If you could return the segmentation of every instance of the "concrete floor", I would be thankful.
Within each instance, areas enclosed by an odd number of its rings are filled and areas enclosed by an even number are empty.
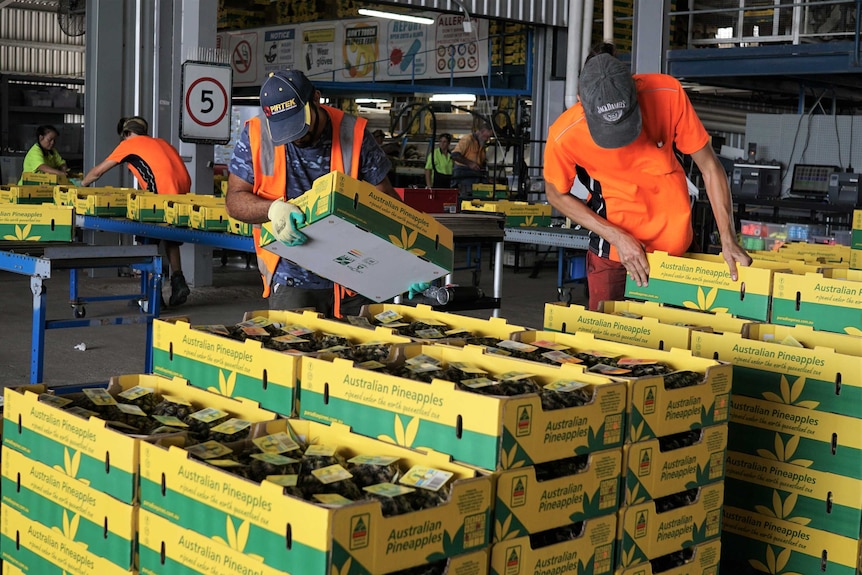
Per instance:
[[[111,376],[144,372],[146,338],[144,326],[133,324],[47,330],[45,335],[43,381],[50,385],[72,385],[107,381]],[[213,286],[200,288],[193,287],[188,301],[182,306],[165,310],[162,317],[187,316],[192,324],[233,324],[239,322],[246,311],[267,309],[267,302],[261,296],[260,279],[253,261],[251,270],[246,268],[244,255],[230,258],[224,267],[218,259],[213,260]],[[29,278],[8,272],[0,272],[0,315],[3,327],[0,331],[0,371],[3,375],[3,385],[20,385],[30,382],[32,306]],[[557,301],[557,271],[555,263],[546,263],[535,278],[530,277],[532,268],[522,269],[516,274],[512,267],[504,267],[502,304],[499,315],[511,324],[539,329],[542,325],[545,302]],[[81,272],[79,295],[85,296],[134,293],[139,289],[140,280],[128,277],[90,278]],[[45,283],[48,290],[47,319],[72,319],[73,311],[69,303],[68,272],[59,272]],[[138,307],[119,302],[88,303],[85,310],[87,319],[139,314]],[[492,293],[492,273],[486,254],[479,286],[488,294]],[[575,285],[572,289],[573,302],[585,305],[584,286]],[[470,270],[458,270],[453,281],[469,284],[472,278]],[[459,313],[473,317],[489,318],[493,310],[472,310]],[[458,253],[455,267],[465,266],[465,253]],[[75,348],[82,343],[87,347],[83,352]]]

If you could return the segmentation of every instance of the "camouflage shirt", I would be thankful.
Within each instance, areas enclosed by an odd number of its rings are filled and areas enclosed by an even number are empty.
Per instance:
[[[331,123],[327,117],[327,126],[317,143],[313,146],[302,148],[289,143],[284,146],[287,164],[286,194],[288,199],[300,196],[312,187],[313,180],[331,172],[332,133]],[[383,181],[391,168],[391,162],[366,128],[360,152],[359,179],[375,185]],[[273,281],[281,284],[309,289],[320,289],[332,287],[333,283],[283,258],[277,267]],[[247,124],[235,145],[229,165],[229,172],[254,186],[254,172]]]

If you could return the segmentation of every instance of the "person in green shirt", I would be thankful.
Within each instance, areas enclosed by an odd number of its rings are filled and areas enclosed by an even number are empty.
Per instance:
[[[438,147],[434,148],[433,152],[427,156],[425,167],[425,180],[427,188],[450,188],[453,169],[453,161],[449,149],[452,137],[450,133],[442,133],[438,142]]]
[[[65,161],[54,147],[59,134],[57,129],[50,125],[40,125],[36,131],[37,141],[30,149],[26,155],[23,164],[23,173],[30,173],[41,172],[65,177],[69,171]],[[23,174],[18,183],[23,185]]]

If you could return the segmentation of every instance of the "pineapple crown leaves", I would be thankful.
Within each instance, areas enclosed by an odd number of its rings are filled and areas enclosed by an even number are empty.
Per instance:
[[[635,505],[646,501],[649,496],[645,489],[641,493],[642,484],[638,481],[636,479],[631,487],[627,486],[626,491],[626,500],[629,505]]]
[[[812,519],[802,517],[790,517],[798,501],[798,494],[794,493],[788,494],[782,503],[781,492],[777,490],[773,490],[772,503],[772,508],[761,505],[756,505],[754,510],[763,515],[780,519],[802,525],[808,525]]]
[[[846,333],[850,335],[862,336],[862,331],[858,328],[850,326],[848,326],[844,328],[845,333]]]
[[[819,406],[819,402],[813,401],[797,401],[801,395],[804,389],[806,381],[804,376],[799,376],[793,384],[789,383],[786,376],[782,375],[780,379],[779,389],[780,395],[773,392],[765,392],[762,394],[763,398],[769,401],[790,405],[794,405],[809,409],[814,409]]]
[[[406,227],[402,225],[401,230],[400,238],[392,234],[389,234],[388,239],[394,245],[400,248],[408,251],[418,256],[424,255],[426,251],[413,247],[418,237],[418,230],[413,230],[412,232],[408,232]]]
[[[528,532],[512,513],[507,508],[506,510],[504,505],[498,501],[498,505],[502,508],[498,512],[498,518],[502,513],[503,508],[506,512],[506,518],[501,522],[499,520],[495,521],[494,530],[494,538],[497,542],[516,538]]]
[[[248,542],[251,523],[248,521],[243,521],[235,529],[233,519],[227,515],[225,529],[226,539],[216,535],[212,537],[212,539],[236,551],[243,553]],[[253,554],[247,553],[245,554],[263,562],[263,557]]]
[[[349,575],[352,564],[352,557],[348,557],[345,562],[340,569],[333,561],[330,571],[330,575]]]
[[[76,451],[70,452],[69,448],[64,448],[64,463],[63,467],[54,464],[53,468],[67,475],[72,478],[76,478],[79,470],[81,458],[81,451]],[[78,480],[87,485],[89,485],[89,480],[83,478]]]
[[[32,229],[32,224],[28,224],[22,227],[17,225],[15,227],[15,234],[10,234],[3,236],[3,240],[22,241],[37,241],[41,239],[41,236],[36,236],[28,237]]]
[[[237,375],[236,372],[230,372],[226,378],[223,370],[219,369],[219,386],[217,390],[211,388],[208,390],[215,391],[224,396],[231,397],[233,396],[235,389]]]
[[[648,558],[641,548],[637,544],[633,544],[628,550],[623,549],[622,554],[622,566],[624,567],[648,561]],[[630,537],[628,536],[625,538],[630,541]]]
[[[525,216],[525,220],[520,225],[520,227],[536,227],[538,226],[538,222],[533,221],[535,220],[533,215],[527,215],[529,216]]]
[[[528,463],[525,459],[519,459],[522,455],[520,452],[520,445],[516,443],[509,451],[502,450],[501,455],[501,466],[505,469],[511,469],[523,467]]]
[[[776,461],[784,462],[805,467],[810,467],[814,462],[806,459],[790,459],[793,455],[798,447],[800,439],[800,436],[791,436],[785,444],[782,439],[780,433],[776,433],[774,441],[774,453],[766,449],[757,449],[757,455],[764,458]]]
[[[712,308],[712,307],[719,292],[718,287],[710,289],[708,293],[704,292],[703,288],[699,286],[697,292],[697,302],[687,300],[682,303],[685,308],[703,311],[709,311],[717,313],[723,313],[729,310],[726,308]]]
[[[451,557],[461,552],[462,548],[464,524],[462,524],[454,534],[450,536],[449,532],[444,530],[442,543],[443,551],[435,551],[426,556],[426,562],[430,563]]]
[[[385,442],[407,447],[412,447],[417,435],[421,420],[417,417],[411,418],[405,427],[401,415],[395,415],[394,422],[394,438],[386,435],[378,435],[377,439]]]
[[[766,572],[772,575],[779,575],[791,557],[791,548],[785,548],[776,556],[772,545],[767,545],[766,554],[766,564],[758,560],[753,559],[749,560],[749,564],[756,569],[762,571]],[[795,574],[786,573],[782,575],[797,575]]]

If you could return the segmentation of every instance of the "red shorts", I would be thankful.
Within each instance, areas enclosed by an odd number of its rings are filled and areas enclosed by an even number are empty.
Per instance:
[[[601,301],[618,301],[624,299],[627,269],[619,262],[600,257],[592,252],[587,253],[587,273],[589,293],[589,309],[596,312]]]

